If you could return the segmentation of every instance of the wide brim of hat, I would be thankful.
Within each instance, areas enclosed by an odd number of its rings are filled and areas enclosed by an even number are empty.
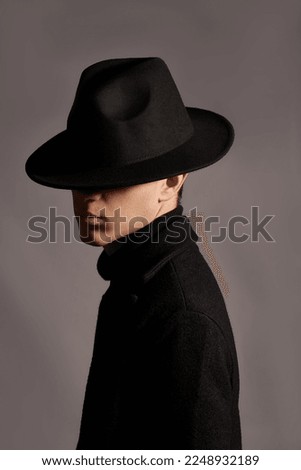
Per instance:
[[[78,148],[70,136],[68,130],[64,130],[49,140],[36,150],[28,159],[25,167],[27,175],[34,181],[45,186],[60,189],[111,189],[145,183],[162,179],[179,174],[190,172],[206,167],[220,160],[229,151],[234,139],[234,132],[232,124],[223,116],[214,112],[197,108],[186,107],[194,128],[194,135],[182,145],[166,153],[147,160],[141,161],[124,166],[100,168],[95,157],[89,159],[89,155]]]

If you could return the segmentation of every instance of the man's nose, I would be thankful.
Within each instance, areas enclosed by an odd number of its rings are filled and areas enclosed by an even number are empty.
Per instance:
[[[88,190],[83,189],[78,191],[82,197],[83,197],[86,202],[91,201],[96,201],[101,200],[103,196],[103,192],[96,190],[86,189]]]

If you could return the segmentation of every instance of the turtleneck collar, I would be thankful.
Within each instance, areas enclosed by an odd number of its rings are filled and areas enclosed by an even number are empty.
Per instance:
[[[119,281],[124,285],[142,283],[149,279],[174,253],[186,248],[188,242],[193,240],[194,242],[198,240],[198,236],[192,228],[190,224],[187,216],[183,214],[183,206],[179,204],[176,208],[158,217],[148,224],[132,233],[115,240],[106,247],[98,258],[97,267],[98,272],[104,280]]]

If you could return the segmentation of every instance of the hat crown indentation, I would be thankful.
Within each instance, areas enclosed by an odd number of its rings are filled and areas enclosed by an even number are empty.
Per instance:
[[[118,80],[104,86],[95,95],[95,105],[102,115],[103,116],[111,120],[124,121],[132,119],[139,115],[146,109],[149,104],[151,96],[148,81],[141,81],[137,83],[131,80]]]

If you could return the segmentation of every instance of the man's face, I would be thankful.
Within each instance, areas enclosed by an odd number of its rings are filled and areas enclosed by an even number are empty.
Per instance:
[[[160,204],[159,200],[163,184],[166,180],[157,181],[118,189],[91,192],[75,190],[72,191],[74,211],[75,215],[78,219],[80,235],[82,241],[91,245],[98,246],[104,246],[116,239],[131,233],[148,224],[162,213],[162,203]],[[165,207],[163,214],[177,205],[173,199],[173,206]]]

